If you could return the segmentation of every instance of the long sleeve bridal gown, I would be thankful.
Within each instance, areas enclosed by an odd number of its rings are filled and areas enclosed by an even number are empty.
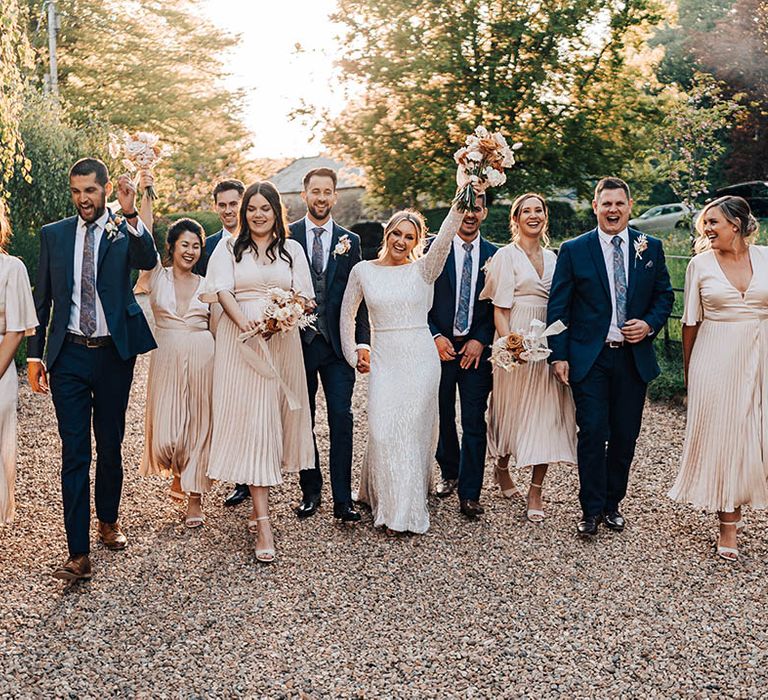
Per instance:
[[[382,266],[373,261],[363,261],[352,269],[341,309],[341,337],[345,359],[356,367],[355,318],[357,309],[363,298],[368,308],[372,337],[372,351],[368,398],[368,441],[361,477],[359,499],[371,506],[375,526],[386,526],[392,530],[425,533],[430,525],[427,502],[438,432],[438,393],[441,369],[438,353],[427,323],[427,315],[433,301],[433,284],[442,270],[464,215],[451,209],[427,254],[412,263],[396,266]]]

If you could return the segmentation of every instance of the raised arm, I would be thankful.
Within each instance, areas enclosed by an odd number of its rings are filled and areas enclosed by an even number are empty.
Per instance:
[[[350,272],[340,311],[340,336],[344,358],[353,368],[358,366],[358,358],[356,336],[356,316],[364,296],[360,276],[361,265],[356,265]]]
[[[443,269],[451,248],[453,240],[460,227],[463,220],[464,214],[456,210],[454,205],[450,210],[443,222],[438,234],[432,242],[427,253],[415,263],[419,267],[420,273],[425,282],[432,284],[436,281]]]

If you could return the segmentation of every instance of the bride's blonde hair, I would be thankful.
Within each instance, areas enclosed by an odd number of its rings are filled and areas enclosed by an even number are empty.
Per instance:
[[[528,192],[517,197],[514,201],[510,210],[509,227],[512,243],[517,243],[520,238],[519,220],[520,212],[525,201],[530,198],[537,199],[542,205],[546,221],[541,234],[541,243],[544,248],[549,247],[550,239],[548,234],[549,230],[549,214],[547,202],[542,195],[532,192]]]
[[[387,250],[387,239],[394,229],[403,221],[407,221],[415,227],[417,235],[416,243],[408,259],[413,261],[421,257],[423,253],[424,246],[427,229],[426,221],[423,215],[417,211],[412,209],[406,209],[394,213],[387,222],[384,227],[382,242],[378,254],[378,259],[382,259],[385,255]]]
[[[753,243],[759,231],[759,224],[756,218],[752,213],[749,205],[746,200],[739,196],[726,195],[715,200],[705,206],[702,210],[696,222],[697,239],[694,244],[695,253],[705,252],[711,248],[711,244],[704,231],[704,222],[707,212],[716,207],[723,215],[729,223],[737,227],[739,235],[744,239],[747,246]]]

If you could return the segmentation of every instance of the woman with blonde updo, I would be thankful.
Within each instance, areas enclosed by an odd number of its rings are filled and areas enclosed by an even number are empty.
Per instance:
[[[360,499],[371,506],[375,526],[383,526],[391,533],[400,532],[425,533],[429,526],[427,501],[437,440],[438,418],[438,393],[441,370],[439,357],[427,320],[433,297],[433,284],[442,271],[464,215],[453,207],[426,254],[421,255],[426,229],[423,217],[410,209],[394,214],[385,227],[382,248],[377,260],[359,263],[352,268],[341,309],[341,337],[344,354],[349,364],[365,372],[369,367],[355,347],[355,318],[358,307],[364,299],[367,306],[372,333],[368,402],[368,443],[361,474]]]
[[[531,362],[508,371],[494,367],[492,393],[489,411],[488,450],[497,463],[496,476],[503,495],[512,496],[516,492],[509,470],[510,463],[519,468],[531,468],[531,478],[527,498],[526,518],[536,524],[544,519],[542,488],[548,465],[554,463],[576,465],[576,435],[575,410],[570,388],[557,381],[546,362]],[[515,200],[510,211],[511,242],[494,255],[486,269],[486,282],[479,298],[492,300],[497,337],[508,335],[512,331],[527,331],[533,319],[545,322],[550,288],[557,257],[548,247],[548,207],[543,197],[534,193],[526,193]]]
[[[14,488],[15,484],[17,441],[17,398],[18,380],[14,360],[15,354],[24,336],[32,335],[38,323],[26,268],[20,259],[6,254],[5,249],[11,234],[2,199],[0,199],[0,524],[12,522],[15,511]]]
[[[719,536],[715,549],[721,558],[731,561],[738,559],[737,534],[744,528],[740,507],[766,508],[768,502],[768,247],[754,245],[758,224],[746,201],[740,197],[724,196],[704,207],[697,223],[698,237],[695,247],[697,254],[688,265],[685,284],[685,306],[682,320],[684,369],[688,394],[686,435],[679,474],[669,494],[671,498],[719,514]]]

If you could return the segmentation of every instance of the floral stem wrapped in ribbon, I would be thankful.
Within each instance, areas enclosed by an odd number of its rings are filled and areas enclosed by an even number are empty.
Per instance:
[[[269,301],[264,309],[262,317],[253,330],[242,333],[237,337],[243,342],[256,335],[267,339],[275,334],[288,332],[296,328],[302,330],[312,326],[316,319],[316,315],[308,313],[309,307],[307,300],[292,290],[287,290],[277,287],[269,288]]]
[[[528,331],[520,330],[499,338],[493,345],[490,360],[493,365],[509,371],[515,367],[528,362],[537,362],[547,359],[552,351],[548,348],[546,338],[564,331],[566,327],[560,320],[548,326],[538,319],[532,319]]]
[[[170,149],[166,146],[160,146],[158,135],[147,132],[135,132],[133,133],[125,133],[120,136],[114,135],[110,137],[109,151],[111,158],[118,158],[122,153],[123,157],[123,165],[132,173],[145,169],[152,170],[162,159],[170,154]],[[147,189],[147,195],[152,199],[156,198],[156,192],[150,185]]]
[[[459,211],[471,211],[475,208],[476,194],[473,185],[486,183],[493,188],[506,183],[504,170],[515,165],[514,151],[521,147],[522,143],[515,143],[510,148],[501,132],[490,133],[485,127],[478,126],[473,133],[466,137],[465,145],[453,155],[458,166],[456,180],[460,190],[454,201]]]

